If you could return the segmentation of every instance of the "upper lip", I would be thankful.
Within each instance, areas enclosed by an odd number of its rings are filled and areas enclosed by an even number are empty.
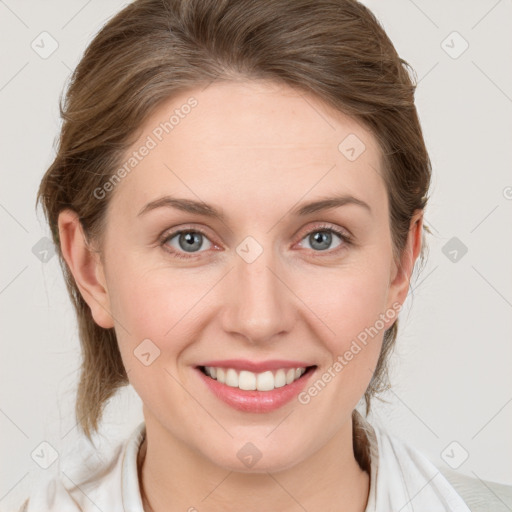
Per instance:
[[[303,361],[285,360],[270,360],[257,362],[243,359],[230,359],[228,360],[213,360],[204,362],[196,366],[206,366],[213,367],[232,368],[238,370],[244,370],[256,373],[263,372],[269,370],[275,370],[283,368],[306,368],[313,365]]]

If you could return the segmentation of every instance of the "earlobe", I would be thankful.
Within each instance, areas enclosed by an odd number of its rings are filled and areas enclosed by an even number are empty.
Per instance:
[[[64,210],[59,214],[58,225],[62,254],[73,276],[83,298],[89,306],[95,322],[101,327],[110,328],[114,327],[113,318],[110,312],[110,303],[102,264],[98,253],[91,248],[87,241],[77,214],[71,210]]]
[[[411,221],[407,239],[402,255],[399,268],[395,265],[396,271],[394,276],[390,285],[390,296],[392,299],[391,303],[398,302],[403,305],[407,296],[409,289],[411,276],[414,269],[415,263],[421,251],[423,223],[423,212],[422,210],[415,213]]]

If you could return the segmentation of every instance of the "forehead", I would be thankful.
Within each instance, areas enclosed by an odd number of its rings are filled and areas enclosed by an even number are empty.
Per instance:
[[[216,205],[239,203],[239,207],[247,209],[264,201],[268,208],[277,203],[293,204],[303,198],[308,199],[334,192],[365,196],[367,202],[382,198],[384,185],[381,175],[380,151],[372,133],[351,117],[328,108],[317,99],[284,85],[254,80],[250,82],[214,82],[205,88],[190,89],[175,96],[159,106],[143,125],[140,136],[127,153],[125,164],[134,152],[139,153],[128,174],[117,187],[115,200],[123,202],[126,207],[143,207],[145,203],[167,193],[200,200],[214,197]]]

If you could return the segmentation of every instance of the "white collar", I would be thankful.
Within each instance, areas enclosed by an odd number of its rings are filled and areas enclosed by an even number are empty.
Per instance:
[[[144,420],[136,428],[131,435],[128,441],[123,455],[121,479],[122,499],[123,507],[125,512],[144,512],[139,486],[137,460],[139,449],[145,437],[146,430]]]

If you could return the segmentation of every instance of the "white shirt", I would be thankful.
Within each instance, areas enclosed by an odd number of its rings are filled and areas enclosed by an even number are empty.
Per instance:
[[[435,466],[416,450],[377,427],[372,427],[376,442],[372,449],[369,499],[365,512],[471,512],[466,504]],[[128,439],[119,445],[109,463],[89,474],[82,461],[77,461],[76,471],[71,475],[67,473],[52,477],[31,495],[28,504],[19,512],[144,512],[140,494],[137,467],[137,459],[139,448],[145,436],[145,423],[141,422]]]

